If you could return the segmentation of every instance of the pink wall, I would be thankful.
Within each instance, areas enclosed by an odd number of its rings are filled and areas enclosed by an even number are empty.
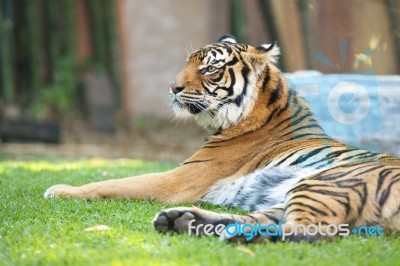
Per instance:
[[[146,114],[152,114],[168,117],[170,113],[167,98],[169,88],[168,83],[173,80],[175,76],[183,66],[187,57],[186,49],[196,49],[215,41],[220,35],[228,32],[228,15],[229,11],[227,1],[220,1],[206,0],[202,1],[190,0],[154,0],[150,1],[140,0],[117,0],[122,71],[124,111],[129,117]]]

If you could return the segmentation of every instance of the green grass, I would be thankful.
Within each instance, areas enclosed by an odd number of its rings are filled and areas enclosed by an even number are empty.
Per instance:
[[[117,201],[45,200],[42,195],[46,188],[57,183],[65,183],[77,185],[93,181],[165,170],[175,166],[169,163],[159,163],[130,160],[87,160],[67,161],[43,159],[25,159],[21,161],[7,161],[7,157],[0,156],[0,230],[0,265],[181,265],[369,265],[395,265],[400,263],[400,238],[396,236],[370,238],[353,236],[336,240],[332,243],[309,244],[305,243],[283,243],[239,246],[219,242],[217,238],[191,237],[184,235],[165,235],[154,232],[150,222],[156,213],[167,206],[159,203],[131,200]],[[112,229],[105,231],[84,231],[88,227],[101,224],[108,226]],[[201,205],[205,208],[222,211],[235,211],[209,205]]]

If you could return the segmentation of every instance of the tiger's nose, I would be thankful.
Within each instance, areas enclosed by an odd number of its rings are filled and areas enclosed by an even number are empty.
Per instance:
[[[184,90],[184,86],[181,86],[176,83],[172,82],[174,83],[170,83],[170,87],[173,93],[176,94]]]

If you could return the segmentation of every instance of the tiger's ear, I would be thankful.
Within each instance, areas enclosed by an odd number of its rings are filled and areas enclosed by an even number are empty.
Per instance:
[[[237,43],[237,41],[235,37],[231,35],[227,34],[222,36],[217,40],[217,43],[222,42]]]
[[[260,54],[264,54],[267,56],[267,60],[273,63],[277,63],[280,53],[280,49],[275,41],[274,43],[270,44],[264,44],[259,47],[256,48],[256,49]]]

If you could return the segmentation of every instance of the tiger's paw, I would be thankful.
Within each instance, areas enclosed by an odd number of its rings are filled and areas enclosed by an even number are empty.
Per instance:
[[[178,207],[176,208],[166,209],[157,214],[153,221],[153,225],[156,230],[160,232],[169,232],[186,233],[190,235],[215,236],[219,237],[223,232],[228,224],[234,223],[233,216],[218,213],[194,207]]]
[[[60,185],[56,185],[52,186],[46,190],[44,194],[44,198],[68,198],[76,196],[77,189],[78,188],[73,186],[62,184],[58,184]]]
[[[190,224],[192,220],[196,220],[196,216],[193,212],[194,208],[184,207],[179,207],[177,208],[173,208],[164,210],[158,213],[152,222],[155,229],[160,232],[169,232],[184,233],[188,233],[189,228],[189,224]]]

